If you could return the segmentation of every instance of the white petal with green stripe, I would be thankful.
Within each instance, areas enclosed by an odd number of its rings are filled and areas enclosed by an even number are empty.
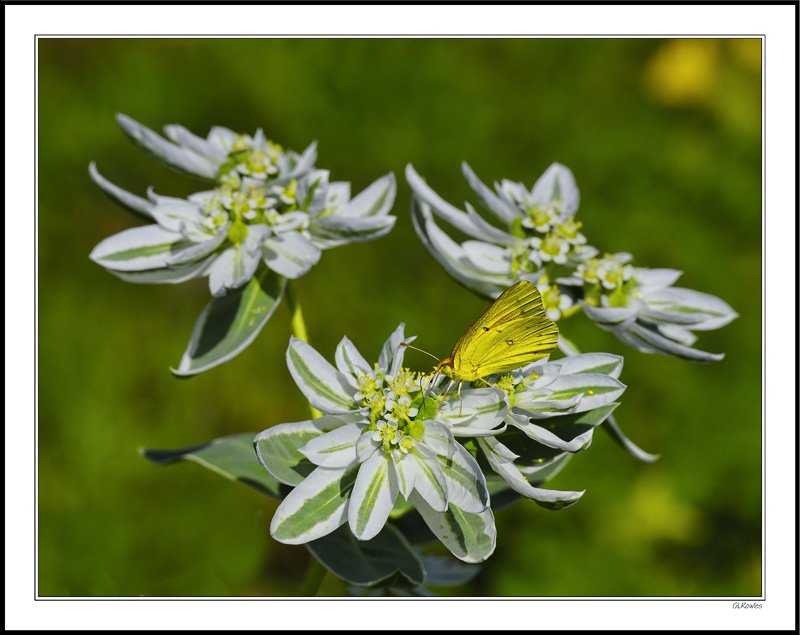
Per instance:
[[[607,375],[616,379],[620,374],[623,366],[624,358],[620,356],[603,353],[585,353],[564,358],[550,363],[550,364],[559,366],[562,375],[581,373],[590,373]]]
[[[320,259],[321,250],[297,231],[289,231],[281,234],[275,234],[265,240],[261,249],[263,259],[267,266],[284,276],[291,279],[296,279],[306,274]]]
[[[381,443],[373,439],[376,431],[367,429],[365,432],[363,432],[357,441],[356,448],[357,459],[359,462],[363,462],[367,460],[381,447]]]
[[[167,263],[171,266],[192,262],[196,260],[201,259],[215,252],[218,248],[226,239],[226,233],[220,232],[217,236],[209,235],[207,240],[200,242],[191,242],[189,246],[172,253],[167,257]]]
[[[351,385],[358,388],[357,379],[373,369],[360,353],[352,342],[345,335],[340,342],[337,347],[335,355],[335,361],[338,368],[348,380]]]
[[[123,280],[134,283],[145,284],[177,284],[197,277],[201,277],[207,274],[207,270],[215,257],[213,254],[206,258],[181,265],[172,265],[162,268],[139,271],[119,271],[111,269],[106,270]]]
[[[139,271],[166,267],[169,255],[194,244],[179,233],[167,230],[156,224],[152,224],[122,231],[103,240],[91,251],[90,258],[97,263],[109,269],[124,271]]]
[[[437,416],[437,420],[450,426],[454,436],[471,436],[483,434],[494,434],[498,431],[488,432],[501,425],[508,411],[508,401],[506,393],[498,388],[491,387],[465,391],[460,399],[457,395],[440,405]]]
[[[122,114],[117,114],[117,121],[124,131],[147,155],[166,166],[187,174],[212,181],[216,180],[219,170],[219,164],[188,149],[177,145],[161,136],[149,128]]]
[[[514,220],[523,216],[522,211],[518,208],[511,205],[499,197],[478,178],[466,162],[462,162],[462,172],[469,185],[479,197],[483,205],[499,219],[509,226]]]
[[[551,510],[559,510],[575,504],[585,492],[564,491],[552,490],[533,487],[515,464],[498,458],[504,455],[505,451],[496,448],[502,445],[495,437],[478,438],[479,444],[491,466],[506,482],[510,488],[526,497],[531,499],[541,506]]]
[[[512,281],[509,276],[501,275],[491,275],[477,268],[466,259],[463,249],[435,224],[433,220],[430,207],[416,196],[412,196],[411,207],[413,225],[417,234],[428,251],[451,276],[468,288],[487,298],[496,298]]]
[[[352,398],[356,391],[347,381],[345,376],[322,357],[318,352],[305,342],[292,336],[287,352],[287,364],[290,372],[296,383],[311,405],[324,412],[332,414],[352,412],[357,407]]]
[[[164,228],[173,231],[180,232],[182,225],[188,222],[194,224],[201,224],[205,219],[204,215],[197,204],[186,200],[172,197],[159,196],[149,190],[148,195],[155,205],[152,209],[152,217]]]
[[[357,461],[356,450],[356,445],[367,422],[347,425],[310,440],[305,446],[299,448],[299,452],[316,465],[327,467],[345,467]]]
[[[486,509],[489,505],[490,500],[485,478],[475,458],[461,444],[456,444],[456,455],[451,459],[442,456],[438,457],[447,484],[448,502],[467,512],[480,512]]]
[[[370,459],[360,464],[350,500],[348,515],[350,529],[359,540],[368,540],[376,535],[382,529],[393,507],[399,491],[397,480],[390,457],[383,452],[377,452]]]
[[[434,509],[438,511],[444,511],[447,506],[448,496],[446,480],[437,456],[434,452],[420,443],[414,443],[413,448],[397,462],[402,463],[407,462],[412,465],[415,471],[414,484],[415,491]]]
[[[396,191],[396,181],[392,172],[378,179],[355,197],[345,206],[341,210],[341,215],[349,217],[361,217],[382,216],[388,213],[394,202]]]
[[[712,295],[684,288],[667,288],[645,294],[646,309],[641,312],[651,318],[660,321],[690,324],[689,328],[696,330],[709,330],[718,328],[725,325],[738,316],[728,303]]]
[[[539,412],[542,408],[552,407],[562,411],[565,410],[564,405],[568,403],[572,412],[583,412],[604,406],[617,400],[625,390],[626,386],[612,377],[607,375],[588,373],[578,373],[571,375],[561,375],[547,388],[553,391],[543,400],[527,400],[529,393],[525,391],[518,394],[514,407],[532,411],[532,416],[553,416],[549,411]],[[576,396],[580,400],[575,403]]]
[[[425,429],[422,436],[422,441],[437,454],[447,456],[452,458],[456,452],[456,443],[450,428],[443,424],[434,420],[431,419],[424,421]]]
[[[256,225],[249,228],[244,241],[225,250],[217,258],[209,270],[209,285],[212,295],[217,296],[224,295],[228,289],[235,289],[241,287],[251,279],[258,267],[260,260],[259,249],[269,229],[263,225]]]
[[[413,342],[416,336],[405,338],[404,333],[405,324],[401,323],[385,342],[380,350],[378,365],[381,371],[389,375],[394,375],[401,368],[404,355],[406,348],[400,344]]]
[[[445,512],[434,511],[417,492],[413,492],[410,500],[435,536],[458,558],[466,562],[476,563],[484,560],[492,554],[496,545],[496,529],[491,507],[480,513],[471,513],[460,509],[455,505],[450,505]]]
[[[128,192],[112,183],[103,177],[96,168],[95,162],[92,161],[89,166],[89,172],[92,179],[103,191],[109,198],[124,208],[148,220],[153,218],[152,210],[153,206],[151,202]]]
[[[319,244],[320,248],[326,249],[354,242],[362,242],[371,241],[382,237],[390,232],[396,221],[396,216],[383,216],[355,217],[333,216],[324,216],[311,219],[309,228],[313,241]]]
[[[416,476],[417,472],[416,467],[416,463],[407,459],[407,455],[400,453],[392,453],[391,457],[397,480],[398,487],[404,499],[408,499],[415,486]]]
[[[510,414],[507,418],[508,423],[523,431],[530,438],[545,446],[573,453],[587,449],[591,444],[594,428],[604,422],[619,404],[612,403],[584,412],[580,412],[542,419],[534,419],[515,413]]]
[[[271,522],[270,533],[274,539],[287,544],[303,544],[330,533],[346,522],[348,517],[348,504],[358,470],[357,466],[347,468],[328,468],[318,467],[293,490],[278,507]]]

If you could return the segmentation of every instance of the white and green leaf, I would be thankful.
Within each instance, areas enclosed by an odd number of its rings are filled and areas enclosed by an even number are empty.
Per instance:
[[[297,485],[317,467],[298,450],[312,440],[332,431],[352,423],[354,417],[347,415],[324,415],[318,418],[299,422],[280,424],[264,430],[253,439],[257,458],[270,475],[282,483],[293,486]]]
[[[348,504],[359,469],[357,465],[346,468],[317,468],[291,491],[279,506],[271,522],[270,533],[275,540],[288,544],[303,544],[331,533],[347,521],[348,515]]]

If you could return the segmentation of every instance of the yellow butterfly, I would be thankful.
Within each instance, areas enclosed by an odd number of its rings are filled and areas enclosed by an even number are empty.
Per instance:
[[[534,284],[526,281],[520,281],[506,289],[461,337],[453,348],[450,357],[439,362],[433,372],[433,377],[439,372],[450,378],[451,382],[446,394],[455,382],[459,381],[458,394],[464,381],[471,381],[518,368],[545,357],[553,351],[558,339],[558,326],[546,316],[540,293]]]

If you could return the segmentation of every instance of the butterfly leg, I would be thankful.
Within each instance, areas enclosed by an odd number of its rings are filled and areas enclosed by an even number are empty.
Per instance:
[[[431,393],[433,387],[434,381],[438,375],[439,374],[435,372],[433,373],[432,373],[428,381],[426,382],[425,387],[428,391],[428,395],[430,395],[430,391]],[[426,395],[422,394],[424,395],[422,396],[428,396]]]
[[[444,396],[444,398],[446,398],[450,390],[455,382],[455,379],[451,379],[451,381],[446,390]]]
[[[460,381],[459,384],[457,392],[460,402],[459,416],[463,415],[462,414],[463,404],[463,399],[461,395],[461,388],[463,384],[463,381]]]

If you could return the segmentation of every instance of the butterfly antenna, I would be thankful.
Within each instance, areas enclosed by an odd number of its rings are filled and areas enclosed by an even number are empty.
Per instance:
[[[418,348],[405,343],[401,343],[402,346],[421,352],[435,359],[440,362],[442,361],[439,358],[432,354],[428,352]]]

